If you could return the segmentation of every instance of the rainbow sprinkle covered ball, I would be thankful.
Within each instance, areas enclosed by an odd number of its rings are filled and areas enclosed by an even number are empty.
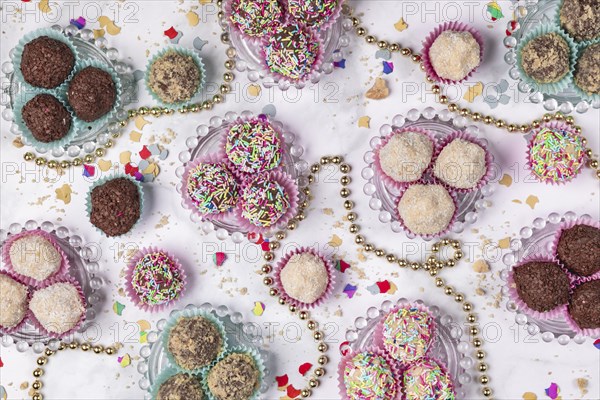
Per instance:
[[[131,281],[131,285],[141,303],[151,306],[162,305],[170,302],[178,298],[183,289],[184,283],[184,278],[181,268],[176,261],[171,258],[166,253],[159,251],[146,254],[138,260],[133,269]]]
[[[367,351],[356,354],[347,364],[344,370],[343,380],[348,398],[353,399],[366,399],[391,400],[397,397],[398,384],[393,375],[393,372],[387,360],[383,356]]]
[[[301,21],[310,26],[318,26],[330,20],[336,11],[340,3],[338,0],[288,0],[288,11],[291,16],[297,20]]]
[[[422,358],[409,366],[403,373],[403,387],[406,400],[455,400],[455,395],[452,382],[449,376],[439,364],[432,359]]]
[[[244,187],[241,193],[241,216],[255,226],[268,228],[274,225],[286,213],[290,206],[290,199],[284,188],[278,182],[270,180],[266,177],[259,176]]]
[[[281,161],[281,139],[279,134],[271,125],[266,116],[260,114],[257,118],[236,124],[231,127],[228,134],[225,149],[228,158],[235,167],[242,172],[247,173],[254,173],[271,170],[279,166]]]
[[[187,183],[187,192],[192,202],[195,206],[198,212],[203,215],[210,215],[229,211],[236,205],[238,193],[237,190],[238,184],[232,174],[223,163],[203,163],[191,170],[188,176]]]
[[[393,311],[382,321],[382,333],[383,345],[387,352],[395,359],[405,363],[413,361],[425,356],[434,338],[434,319],[426,312],[413,307],[403,307]]]
[[[281,6],[277,0],[233,0],[231,6],[231,14],[229,17],[234,26],[246,35],[259,38],[274,32],[276,27],[280,25],[284,15]]]

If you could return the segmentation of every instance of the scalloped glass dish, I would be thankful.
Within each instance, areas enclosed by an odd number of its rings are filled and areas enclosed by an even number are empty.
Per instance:
[[[216,307],[209,303],[205,303],[198,307],[194,305],[187,305],[185,309],[193,310],[198,308],[203,311],[212,313],[223,322],[230,348],[241,345],[259,352],[265,364],[265,374],[260,389],[260,393],[265,393],[269,387],[269,382],[274,379],[271,369],[269,353],[263,349],[263,337],[255,334],[255,324],[249,323],[244,324],[242,313],[234,312],[223,305]],[[141,360],[136,368],[142,376],[139,381],[139,387],[145,391],[144,399],[151,400],[150,390],[159,374],[170,365],[160,338],[164,328],[167,323],[167,319],[161,319],[156,323],[157,329],[147,333],[147,344],[140,349]],[[171,316],[181,310],[174,310],[170,312]]]
[[[251,111],[245,111],[239,114],[230,111],[223,117],[212,117],[208,125],[204,124],[198,126],[196,130],[197,135],[189,137],[186,141],[187,149],[179,153],[179,160],[184,164],[176,169],[176,176],[181,179],[185,172],[185,166],[200,156],[218,152],[223,136],[227,134],[229,126],[240,117],[247,119],[255,116]],[[274,127],[281,132],[285,144],[282,156],[282,163],[285,172],[295,180],[300,190],[300,203],[305,199],[301,189],[308,185],[308,180],[304,173],[308,170],[308,163],[300,157],[304,154],[304,148],[300,145],[294,143],[296,138],[282,123],[276,120],[270,120]],[[243,241],[248,232],[240,228],[234,219],[226,219],[222,221],[204,221],[195,213],[190,210],[190,217],[193,222],[201,224],[201,228],[207,233],[215,230],[218,238],[225,241],[230,235],[235,244]],[[181,196],[182,190],[182,182],[178,182],[176,189]],[[186,204],[182,201],[182,206],[187,209]]]
[[[4,245],[5,241],[11,236],[26,231],[40,229],[51,234],[67,256],[70,264],[69,274],[75,278],[80,284],[87,302],[86,320],[77,332],[82,333],[95,324],[94,320],[100,310],[103,299],[99,291],[104,284],[103,280],[97,275],[100,269],[98,262],[100,258],[100,249],[96,244],[86,243],[80,236],[70,233],[69,229],[63,226],[56,226],[51,222],[46,221],[41,223],[31,220],[26,222],[23,226],[17,223],[11,224],[7,230],[0,228],[0,245]],[[13,344],[19,352],[25,352],[31,347],[35,353],[41,353],[47,344],[52,349],[57,348],[60,341],[69,342],[72,338],[53,339],[40,334],[36,327],[28,321],[19,331],[10,335],[0,334],[2,346],[7,347]]]
[[[507,31],[511,33],[504,40],[504,45],[508,50],[504,57],[505,62],[510,66],[509,75],[513,80],[518,81],[518,88],[519,92],[526,94],[528,100],[533,103],[537,104],[541,103],[546,110],[552,112],[560,112],[568,114],[574,111],[578,113],[584,113],[591,108],[597,109],[600,108],[600,101],[588,101],[583,99],[576,93],[571,84],[570,87],[555,95],[549,95],[536,91],[520,79],[520,75],[517,66],[516,68],[517,58],[516,49],[521,39],[532,29],[542,23],[552,23],[562,0],[547,0],[543,1],[533,0],[527,0],[523,6],[520,1],[515,11],[515,15],[519,16],[515,22],[511,21],[508,22]]]
[[[253,82],[261,81],[264,87],[269,88],[277,86],[281,90],[285,90],[289,89],[291,85],[287,82],[281,81],[276,78],[269,72],[264,64],[261,54],[261,45],[248,42],[238,31],[230,28],[228,22],[224,19],[220,21],[222,27],[228,30],[231,38],[231,42],[236,50],[236,69],[241,72],[246,72],[249,80]],[[310,81],[296,84],[295,87],[299,89],[303,88],[308,83],[318,83],[323,75],[331,74],[335,68],[334,63],[342,60],[343,55],[341,50],[349,45],[350,39],[346,33],[352,28],[352,21],[341,14],[337,21],[328,29],[318,32],[324,44],[325,48],[323,53],[324,61],[314,77]]]
[[[438,141],[450,134],[457,131],[462,131],[478,138],[479,128],[473,125],[467,125],[468,120],[461,116],[453,117],[453,113],[446,110],[438,112],[429,106],[421,112],[415,109],[408,110],[406,116],[396,115],[392,121],[392,125],[386,124],[380,127],[380,136],[373,137],[370,142],[371,150],[365,153],[364,160],[368,165],[362,170],[361,176],[367,181],[363,188],[364,193],[371,197],[369,204],[371,209],[379,212],[379,221],[383,223],[389,223],[393,232],[405,232],[406,236],[412,239],[415,235],[404,230],[400,222],[395,219],[395,208],[399,199],[400,189],[389,187],[375,171],[374,165],[374,149],[380,144],[382,139],[394,130],[409,127],[417,127],[432,131]],[[466,193],[456,193],[458,203],[457,216],[455,221],[450,228],[450,232],[459,233],[463,232],[466,226],[476,222],[479,213],[491,206],[491,202],[485,198],[492,196],[494,189],[494,183],[490,182],[478,190]],[[486,139],[480,138],[483,142],[487,143]],[[488,151],[492,151],[488,146]]]
[[[555,234],[561,223],[567,221],[573,221],[579,218],[592,218],[586,214],[580,216],[570,211],[562,215],[553,212],[545,218],[536,218],[530,226],[523,227],[519,232],[519,236],[511,240],[510,246],[511,252],[504,255],[502,261],[507,267],[500,272],[500,276],[506,283],[513,266],[518,263],[529,255],[537,253],[541,250],[545,252],[550,252]],[[572,341],[578,344],[586,342],[586,336],[581,335],[572,330],[566,321],[562,318],[543,320],[534,318],[522,312],[518,307],[508,296],[509,287],[505,285],[502,289],[502,293],[507,299],[506,308],[515,314],[515,322],[519,325],[524,326],[531,336],[539,334],[544,342],[551,342],[556,339],[560,345],[565,345]]]
[[[437,325],[437,335],[431,350],[431,355],[445,364],[455,384],[457,399],[466,398],[465,386],[471,382],[475,373],[475,360],[467,355],[473,349],[467,338],[463,338],[464,334],[459,323],[454,321],[452,317],[444,313],[439,307],[428,305],[421,300],[417,300],[413,302],[427,306],[435,318]],[[409,302],[406,298],[401,298],[395,303],[388,301],[383,302],[380,307],[370,307],[367,311],[366,317],[361,316],[355,319],[354,324],[351,328],[347,329],[345,337],[348,342],[348,349],[355,352],[373,345],[373,337],[376,325],[393,308],[399,304]]]
[[[137,100],[137,84],[134,78],[132,67],[119,60],[119,51],[115,48],[109,47],[106,39],[102,37],[95,39],[93,31],[89,29],[80,30],[71,24],[63,28],[55,24],[52,29],[62,32],[71,37],[74,45],[83,60],[95,60],[100,61],[114,68],[120,78],[122,87],[121,106],[123,107]],[[66,153],[67,157],[79,157],[93,152],[97,146],[104,146],[110,139],[112,134],[118,133],[121,129],[115,119],[95,129],[81,129],[71,142],[65,146],[56,148],[50,151],[36,148],[36,152],[40,154],[50,153],[54,157],[63,157]],[[20,82],[17,81],[14,71],[13,59],[15,55],[14,47],[9,53],[11,60],[2,64],[2,70],[4,74],[2,82],[2,92],[0,104],[5,107],[2,113],[2,118],[7,121],[12,122],[14,118],[13,108],[15,103],[15,99],[21,90]],[[9,131],[20,138],[21,134],[16,124],[12,123]],[[127,117],[126,111],[122,109],[116,112],[116,119],[121,120]]]

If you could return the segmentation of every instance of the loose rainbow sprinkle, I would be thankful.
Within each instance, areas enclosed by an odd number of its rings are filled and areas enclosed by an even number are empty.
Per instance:
[[[333,15],[339,3],[338,0],[288,0],[288,11],[290,15],[298,21],[302,21],[308,25],[314,26],[315,25],[320,25],[328,21]]]
[[[232,14],[230,18],[234,25],[244,33],[250,36],[257,37],[261,37],[273,32],[283,18],[283,11],[277,0],[238,0],[233,2],[232,7]]]
[[[264,177],[259,177],[242,189],[242,198],[241,202],[242,216],[252,224],[258,227],[269,227],[276,223],[286,212],[290,206],[289,196],[278,182],[268,180]]]
[[[199,212],[205,215],[226,212],[232,209],[236,204],[238,192],[237,191],[238,185],[232,174],[223,163],[212,164],[207,163],[198,165],[190,172],[187,182],[187,192]]]
[[[135,264],[131,283],[134,290],[138,296],[141,302],[150,305],[159,305],[167,303],[177,298],[183,288],[183,280],[180,269],[172,259],[162,252],[154,252],[145,255]]]
[[[395,398],[398,386],[390,366],[384,357],[370,352],[361,352],[354,356],[345,368],[343,377],[347,394],[350,399],[367,399],[390,400]]]
[[[542,181],[551,181],[556,183],[571,180],[578,174],[585,162],[585,147],[583,144],[583,137],[568,131],[555,129],[543,128],[534,137],[530,146],[529,161],[535,176]]]
[[[418,359],[424,356],[429,348],[433,339],[433,321],[431,315],[416,308],[402,308],[397,311],[388,314],[383,323],[383,342],[384,346],[388,352],[393,358],[403,362],[410,362]]]
[[[265,48],[266,61],[267,65],[272,72],[277,73],[294,80],[299,80],[305,77],[312,72],[319,50],[320,43],[316,40],[310,30],[304,28],[296,23],[289,23],[285,25],[279,26],[269,38],[268,43]]]
[[[455,400],[455,395],[451,379],[437,363],[430,359],[424,358],[417,361],[404,371],[403,380],[405,395],[407,400]]]
[[[228,159],[238,168],[242,171],[248,173],[254,173],[264,171],[271,170],[279,166],[281,162],[281,142],[280,135],[275,131],[265,115],[261,115],[257,118],[254,118],[246,122],[236,124],[231,127],[228,134],[225,148]]]

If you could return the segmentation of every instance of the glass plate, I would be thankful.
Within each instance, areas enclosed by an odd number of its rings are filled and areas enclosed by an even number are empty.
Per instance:
[[[368,166],[362,170],[362,176],[367,182],[364,186],[363,190],[365,194],[371,197],[369,204],[370,208],[379,212],[379,221],[383,223],[390,223],[392,231],[397,233],[404,232],[411,239],[417,237],[413,234],[403,230],[401,223],[395,218],[395,208],[399,198],[400,192],[397,188],[388,187],[374,169],[374,149],[380,144],[382,139],[395,129],[410,127],[417,127],[432,131],[439,142],[447,135],[457,131],[463,131],[473,136],[479,137],[479,128],[473,125],[467,126],[467,118],[460,116],[456,116],[447,110],[437,111],[430,107],[421,111],[412,108],[406,115],[396,115],[392,121],[392,125],[384,124],[380,129],[380,136],[373,137],[370,142],[371,149],[363,157]],[[485,199],[494,193],[495,184],[491,182],[478,190],[466,193],[456,193],[458,204],[457,217],[454,223],[450,228],[450,232],[459,233],[463,232],[466,226],[476,222],[479,213],[491,206],[491,202]],[[485,144],[487,140],[480,138]],[[488,147],[488,152],[492,150]]]
[[[70,263],[69,274],[75,278],[80,284],[87,301],[86,320],[77,332],[83,333],[95,324],[94,320],[101,307],[102,297],[100,291],[105,282],[97,275],[100,269],[99,264],[101,250],[97,244],[87,243],[79,236],[70,233],[68,228],[61,226],[55,227],[53,223],[46,221],[41,223],[31,220],[22,225],[15,223],[9,226],[8,230],[0,229],[0,245],[4,245],[5,241],[12,235],[27,231],[40,229],[51,234],[67,256]],[[44,350],[44,346],[48,345],[52,348],[58,347],[60,341],[69,342],[72,338],[53,339],[41,334],[32,323],[27,322],[22,329],[10,335],[0,334],[2,346],[7,347],[14,344],[19,352],[27,351],[32,346],[34,353],[40,353]]]
[[[459,323],[453,321],[452,317],[446,314],[436,306],[429,306],[421,300],[416,300],[415,303],[422,304],[428,307],[437,322],[437,334],[433,345],[430,351],[432,356],[445,364],[453,380],[458,400],[466,397],[464,386],[471,382],[476,373],[474,368],[475,362],[467,353],[474,351],[468,341],[468,337],[463,337],[463,332]],[[374,341],[373,337],[376,326],[387,313],[398,304],[409,302],[406,298],[401,298],[395,303],[388,301],[383,302],[380,308],[372,307],[367,310],[366,317],[359,317],[355,319],[353,326],[346,331],[346,339],[348,343],[348,349],[355,352],[373,345]]]
[[[254,350],[260,354],[265,364],[265,373],[259,392],[264,393],[269,389],[269,384],[273,379],[269,357],[269,353],[263,349],[263,337],[256,334],[255,329],[256,325],[251,323],[243,323],[243,317],[241,313],[232,311],[223,305],[216,307],[209,303],[204,303],[199,307],[189,304],[184,309],[191,310],[199,309],[206,312],[210,312],[224,324],[230,348],[242,345]],[[157,330],[152,331],[147,334],[148,345],[143,346],[140,350],[141,359],[136,368],[142,376],[139,381],[140,388],[146,391],[143,399],[151,400],[150,390],[159,374],[170,365],[162,344],[161,335],[163,330],[167,323],[167,319],[162,319],[157,322]],[[180,310],[174,310],[170,312],[171,317]]]
[[[189,137],[186,141],[187,149],[179,154],[179,160],[184,164],[176,169],[176,175],[181,179],[185,171],[185,166],[198,157],[218,151],[223,137],[228,131],[228,127],[237,121],[238,117],[246,119],[254,117],[254,114],[249,111],[245,111],[240,114],[229,112],[223,117],[214,117],[210,119],[209,125],[199,125],[196,130],[197,136]],[[300,157],[304,154],[304,148],[300,145],[294,143],[296,137],[279,121],[271,119],[269,120],[277,130],[281,132],[285,144],[282,156],[282,164],[286,173],[295,180],[299,188],[300,203],[305,199],[302,189],[308,185],[308,180],[304,174],[308,169],[308,163]],[[200,216],[190,210],[190,217],[193,222],[200,223],[203,230],[208,233],[216,229],[216,234],[219,239],[224,240],[230,236],[235,243],[241,243],[249,232],[240,229],[233,219],[221,221],[203,221]],[[178,194],[182,194],[182,182],[178,182],[177,187]],[[186,209],[186,204],[182,201],[182,206]]]
[[[503,41],[508,50],[504,57],[505,62],[510,65],[509,76],[516,81],[519,92],[526,94],[528,101],[538,104],[542,103],[546,110],[552,112],[558,111],[568,114],[573,112],[584,113],[591,108],[600,109],[600,101],[588,101],[581,98],[573,89],[572,85],[556,95],[549,95],[536,91],[520,79],[520,74],[516,66],[517,60],[516,49],[521,39],[530,31],[543,23],[553,24],[560,4],[562,0],[547,0],[543,1],[533,0],[527,0],[524,4],[520,1],[515,11],[516,21],[508,21],[507,32],[511,32]]]
[[[93,30],[87,29],[80,30],[71,24],[63,28],[55,24],[52,29],[71,37],[74,45],[77,49],[81,59],[86,60],[95,60],[100,61],[114,68],[121,80],[122,90],[121,103],[123,107],[137,100],[137,84],[134,78],[132,67],[119,60],[119,52],[116,48],[108,47],[108,42],[104,37],[94,38]],[[66,146],[48,150],[36,149],[37,153],[42,154],[49,152],[54,157],[61,157],[65,154],[69,157],[78,157],[84,154],[92,153],[96,147],[105,145],[113,133],[119,132],[121,128],[116,121],[124,119],[128,116],[122,108],[116,114],[116,120],[109,121],[96,129],[81,129],[75,138]],[[21,86],[14,73],[14,66],[12,60],[15,55],[14,47],[9,53],[11,60],[3,63],[2,68],[4,75],[2,82],[2,90],[0,104],[6,107],[2,114],[3,119],[10,122],[14,119],[13,109],[16,97],[21,90]],[[14,122],[9,130],[16,136],[22,136],[17,126]]]
[[[542,252],[550,253],[555,235],[560,225],[566,221],[573,221],[579,218],[592,218],[586,214],[579,217],[573,212],[569,211],[563,215],[552,213],[545,218],[536,218],[530,226],[523,227],[519,233],[519,237],[511,240],[510,246],[511,252],[504,255],[502,260],[506,267],[499,275],[506,282],[512,267],[530,255]],[[586,337],[573,331],[563,318],[544,320],[534,318],[523,313],[508,295],[509,288],[506,284],[501,291],[507,299],[506,308],[510,311],[515,313],[515,322],[519,325],[524,326],[531,336],[539,334],[544,342],[551,342],[555,339],[562,345],[568,344],[571,340],[579,345],[586,341]]]

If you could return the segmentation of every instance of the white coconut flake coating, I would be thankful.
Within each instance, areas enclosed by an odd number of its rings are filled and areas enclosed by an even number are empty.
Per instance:
[[[64,282],[60,282],[43,289],[36,291],[33,295],[29,306],[36,318],[46,330],[59,334],[65,333],[75,327],[80,320],[85,311],[85,308],[77,288],[72,284]]]
[[[8,276],[0,273],[0,326],[4,328],[12,328],[19,324],[23,319],[27,312],[27,287]]]
[[[62,259],[60,254],[51,242],[42,236],[33,234],[19,238],[13,242],[9,250],[9,254],[11,263],[15,272],[27,277],[41,281],[48,278],[58,271],[61,265]]]
[[[417,184],[409,187],[403,195],[398,205],[398,211],[406,227],[415,234],[424,235],[434,235],[439,233],[446,229],[451,221],[456,209],[453,199],[445,188],[441,185],[427,185]]]
[[[412,182],[420,179],[423,173],[430,163],[433,153],[433,143],[428,137],[421,133],[415,132],[404,132],[393,135],[389,140],[381,149],[379,153],[379,159],[382,170],[390,177],[399,182]]]
[[[482,147],[469,141],[457,138],[442,149],[434,165],[434,175],[447,184],[453,187],[461,189],[467,189],[474,188],[481,180],[486,173],[487,169],[486,162],[486,152]]]
[[[282,285],[286,293],[291,297],[296,300],[307,304],[311,304],[318,300],[326,291],[329,280],[328,272],[324,262],[321,258],[310,253],[301,253],[291,256],[283,269],[281,270],[280,277]]]
[[[434,41],[429,50],[429,58],[434,70],[439,77],[455,81],[459,81],[463,79],[474,69],[479,66],[481,61],[480,56],[480,47],[473,35],[469,32],[444,31]]]

